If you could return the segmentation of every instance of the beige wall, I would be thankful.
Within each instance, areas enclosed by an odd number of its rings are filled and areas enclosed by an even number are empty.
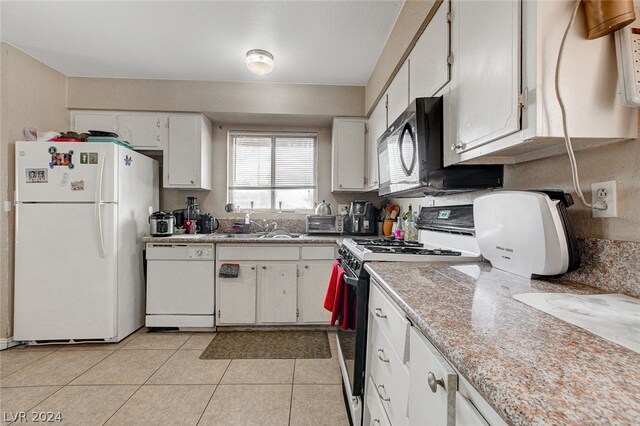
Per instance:
[[[253,83],[198,81],[117,79],[99,78],[85,78],[69,77],[68,82],[68,109],[152,110],[157,111],[220,113],[303,115],[312,116],[364,116],[364,88],[353,86],[331,86],[296,84]]]
[[[580,204],[573,188],[568,157],[564,155],[513,165],[505,166],[505,189],[562,189],[572,194],[575,203],[568,211],[573,226],[579,238],[598,238],[629,241],[640,241],[640,144],[635,140],[576,153],[582,191],[589,202],[591,198],[590,183],[616,179],[618,194],[618,218],[592,219],[590,210]],[[486,192],[470,193],[444,197],[430,197],[396,200],[404,210],[412,202],[414,210],[418,206],[471,203],[473,199]]]
[[[378,201],[377,193],[365,194],[331,194],[331,127],[247,125],[245,124],[234,125],[214,123],[213,130],[213,187],[211,191],[197,191],[166,189],[161,190],[161,210],[174,210],[185,206],[187,196],[197,196],[201,211],[213,214],[219,217],[238,217],[238,214],[229,214],[224,211],[224,207],[227,202],[227,136],[229,130],[297,131],[309,131],[318,133],[318,201],[326,200],[331,205],[333,213],[337,212],[338,203],[347,203],[355,199],[363,199],[373,201]],[[299,214],[283,213],[282,218],[305,217]],[[256,214],[256,217],[273,216],[273,214],[265,215]]]
[[[6,43],[0,43],[0,65],[1,69],[0,76],[0,171],[0,200],[13,200],[14,186],[14,141],[23,139],[23,127],[34,127],[40,130],[53,130],[58,131],[67,130],[69,126],[69,116],[66,106],[66,77]],[[12,336],[13,300],[14,212],[7,213],[3,210],[0,215],[0,339]]]

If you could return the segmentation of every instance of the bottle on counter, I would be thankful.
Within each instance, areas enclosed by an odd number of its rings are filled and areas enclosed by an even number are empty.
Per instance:
[[[397,222],[394,235],[396,240],[404,240],[405,235],[405,231],[403,228],[403,218],[399,216]]]
[[[414,242],[414,241],[418,242],[418,229],[416,224],[417,218],[417,214],[414,214],[411,218],[407,220],[407,222],[405,226],[405,240]]]

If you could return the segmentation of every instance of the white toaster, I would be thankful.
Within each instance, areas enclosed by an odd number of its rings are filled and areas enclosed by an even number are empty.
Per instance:
[[[476,237],[482,256],[491,262],[492,266],[525,277],[536,275],[549,276],[558,275],[576,269],[580,263],[580,255],[575,237],[566,210],[573,202],[570,195],[560,191],[499,191],[479,197],[474,201],[473,208]]]

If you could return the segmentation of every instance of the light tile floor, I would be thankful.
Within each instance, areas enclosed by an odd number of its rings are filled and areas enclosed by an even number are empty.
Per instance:
[[[61,413],[65,425],[288,425],[320,425],[340,426],[349,424],[343,400],[340,370],[335,349],[335,335],[330,333],[332,359],[260,360],[200,360],[199,356],[213,338],[214,333],[149,333],[143,328],[117,344],[64,345],[14,348],[0,352],[0,413],[4,424],[10,424],[12,415],[26,411],[28,421],[31,414],[43,412]]]

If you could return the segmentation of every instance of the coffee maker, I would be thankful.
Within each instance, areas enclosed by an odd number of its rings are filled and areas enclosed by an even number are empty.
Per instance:
[[[350,205],[348,217],[345,225],[347,233],[354,235],[377,235],[377,210],[370,201],[352,201]]]

